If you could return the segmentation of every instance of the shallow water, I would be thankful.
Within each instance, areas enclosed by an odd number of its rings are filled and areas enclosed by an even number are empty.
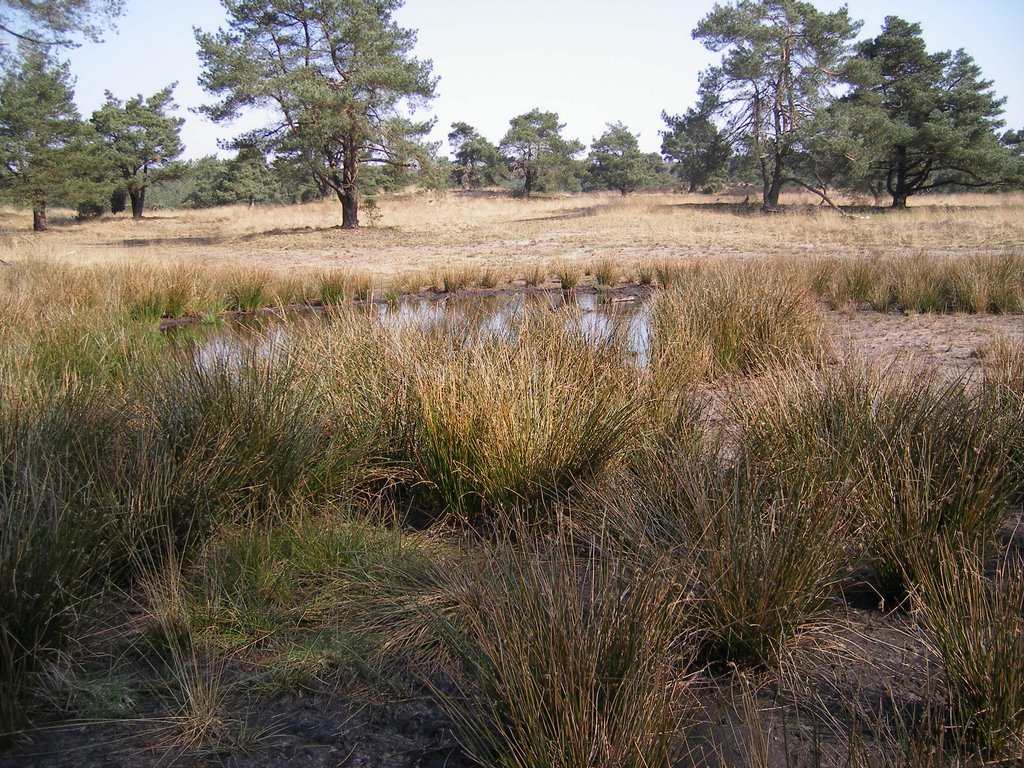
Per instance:
[[[649,300],[636,296],[608,300],[595,293],[547,292],[483,297],[409,298],[394,304],[378,302],[356,308],[373,316],[382,324],[397,330],[412,326],[426,330],[446,325],[453,330],[469,328],[499,335],[512,329],[526,314],[540,310],[564,315],[567,330],[576,331],[597,345],[618,336],[640,365],[646,364],[650,344],[651,314]],[[192,325],[169,328],[165,332],[173,347],[190,349],[198,364],[206,366],[239,360],[252,354],[269,355],[274,349],[286,346],[296,330],[314,324],[330,324],[336,315],[321,307],[239,315],[211,325]]]

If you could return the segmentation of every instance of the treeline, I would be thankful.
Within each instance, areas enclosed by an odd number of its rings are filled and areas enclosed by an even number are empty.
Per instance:
[[[196,33],[202,85],[215,100],[198,111],[220,123],[256,107],[270,116],[266,125],[227,142],[237,156],[180,162],[182,118],[174,117],[173,84],[154,94],[121,100],[108,92],[105,105],[84,120],[74,105],[70,68],[55,57],[72,29],[95,30],[95,20],[121,11],[114,0],[56,0],[12,16],[0,4],[0,31],[18,42],[17,54],[0,44],[0,137],[0,196],[33,209],[35,229],[46,229],[46,207],[59,203],[76,207],[82,217],[127,208],[140,219],[148,199],[168,207],[300,201],[334,195],[342,205],[342,227],[357,227],[360,201],[379,191],[409,185],[503,188],[527,197],[539,191],[634,190],[680,184],[692,192],[730,181],[759,184],[764,207],[773,208],[785,187],[805,188],[830,204],[837,188],[867,194],[901,209],[914,194],[949,187],[995,189],[1024,184],[1024,129],[1007,131],[1001,118],[1004,102],[966,51],[927,51],[920,25],[890,15],[876,37],[858,40],[862,26],[845,7],[829,14],[798,0],[739,0],[715,6],[692,33],[694,38],[722,57],[720,63],[699,74],[699,102],[678,115],[665,111],[660,154],[641,152],[636,136],[623,123],[609,123],[584,157],[585,144],[566,135],[557,113],[536,109],[512,118],[506,135],[495,145],[466,122],[450,126],[451,160],[426,139],[434,121],[413,118],[433,100],[437,83],[429,62],[412,56],[416,32],[397,26],[392,15],[401,2],[280,0],[229,5],[227,29]],[[293,35],[295,25],[322,30],[318,35]]]
[[[563,137],[557,114],[536,110],[512,119],[507,135],[495,146],[466,123],[454,123],[448,138],[453,152],[452,183],[463,187],[506,186],[528,196],[537,189],[617,189],[624,194],[678,178],[690,193],[726,182],[756,183],[762,187],[764,207],[775,207],[785,186],[804,188],[830,204],[837,188],[872,195],[877,205],[888,197],[893,207],[902,208],[913,195],[944,187],[999,188],[1021,185],[1024,174],[1024,129],[1001,133],[1004,102],[966,51],[928,53],[919,25],[890,15],[877,37],[854,43],[862,24],[851,19],[847,9],[823,14],[810,3],[767,0],[741,0],[716,8],[693,31],[693,37],[723,57],[721,63],[699,74],[699,103],[678,115],[663,112],[661,156],[641,153],[636,136],[620,123],[611,124],[582,160],[583,144]]]

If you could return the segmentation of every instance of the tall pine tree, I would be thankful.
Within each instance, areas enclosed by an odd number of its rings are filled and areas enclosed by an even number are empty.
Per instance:
[[[416,33],[398,26],[392,17],[402,0],[222,0],[228,16],[228,27],[213,34],[196,31],[203,71],[200,83],[220,100],[203,109],[215,121],[230,120],[249,107],[269,110],[274,116],[268,125],[241,138],[240,143],[304,162],[321,185],[334,191],[342,206],[342,227],[358,227],[359,168],[366,163],[408,167],[428,162],[431,150],[421,143],[433,121],[413,121],[412,113],[432,99],[436,82],[430,61],[420,61],[412,55]]]

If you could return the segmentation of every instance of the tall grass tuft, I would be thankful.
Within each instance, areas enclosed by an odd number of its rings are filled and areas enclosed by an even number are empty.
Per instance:
[[[312,378],[302,372],[298,358],[272,344],[270,350],[256,346],[231,355],[185,354],[158,369],[142,384],[139,399],[140,436],[133,465],[125,469],[129,497],[148,499],[146,505],[158,513],[160,524],[168,527],[180,543],[204,534],[219,518],[254,519],[284,511],[295,504],[313,500],[324,502],[348,490],[363,456],[359,425],[336,424]]]
[[[991,578],[985,575],[985,563],[970,546],[941,540],[934,543],[938,550],[935,557],[919,562],[920,582],[915,592],[925,626],[942,662],[949,690],[948,695],[951,720],[959,741],[970,750],[979,750],[988,758],[1019,758],[1024,751],[1024,562],[1003,562]]]
[[[811,269],[811,282],[816,292],[833,305],[866,304],[879,312],[896,308],[908,312],[935,312],[996,313],[1019,312],[1024,305],[1024,261],[1019,254],[1010,252],[996,255],[975,255],[953,258],[939,258],[923,254],[893,258],[860,258],[817,262]]]
[[[336,270],[320,274],[317,278],[319,300],[325,305],[332,305],[341,304],[351,299],[353,292],[351,274]]]
[[[872,563],[871,583],[883,598],[901,599],[915,579],[915,556],[938,538],[959,536],[980,547],[992,546],[1012,487],[1006,448],[1007,426],[993,398],[959,380],[949,381],[934,371],[919,368],[873,368],[851,361],[823,370],[800,368],[765,378],[751,389],[750,401],[732,409],[754,461],[766,471],[780,477],[807,472],[851,489],[849,515],[859,520],[864,551]]]
[[[64,391],[34,403],[4,403],[0,420],[0,733],[9,733],[21,725],[39,671],[65,647],[80,617],[107,577],[119,543],[114,519],[104,505],[95,478],[103,470],[104,440],[110,428],[94,395],[84,389],[69,385]]]
[[[689,281],[657,297],[652,314],[652,360],[671,362],[684,358],[705,357],[708,366],[704,376],[711,378],[754,371],[774,365],[784,365],[823,354],[828,348],[820,312],[807,289],[770,268],[739,266],[729,271],[712,273],[699,280]]]
[[[602,258],[592,265],[591,270],[598,287],[611,287],[617,282],[618,268],[612,260],[607,258]]]
[[[597,346],[579,330],[566,329],[560,319],[543,312],[529,312],[512,328],[496,333],[485,330],[469,330],[465,339],[446,342],[443,350],[425,346],[416,357],[412,377],[413,415],[410,456],[426,497],[427,515],[484,526],[498,509],[516,507],[531,518],[544,518],[547,509],[574,484],[599,476],[620,454],[633,433],[640,393],[629,385],[636,372],[625,364],[621,350],[613,345]]]
[[[583,269],[569,262],[561,262],[556,266],[555,275],[562,289],[566,291],[571,291],[578,287],[582,276]]]
[[[441,693],[441,701],[458,725],[458,733],[468,752],[482,764],[511,768],[666,767],[672,764],[675,734],[684,715],[685,669],[693,654],[684,631],[686,606],[672,579],[655,569],[635,570],[598,551],[578,559],[565,544],[525,553],[500,550],[447,576],[449,588],[458,599],[455,615],[434,615],[432,624],[458,663],[454,693]]]
[[[603,515],[606,526],[620,535],[621,546],[646,560],[666,558],[678,563],[678,577],[693,596],[697,637],[705,662],[760,668],[775,662],[798,633],[823,609],[847,571],[846,543],[851,523],[843,511],[845,489],[805,470],[779,479],[753,465],[742,455],[725,460],[718,452],[681,445],[653,453],[635,467],[636,479],[622,494],[622,499],[608,501]]]
[[[270,279],[267,274],[259,272],[237,274],[227,288],[227,309],[233,311],[251,311],[272,304],[272,295],[270,291]]]

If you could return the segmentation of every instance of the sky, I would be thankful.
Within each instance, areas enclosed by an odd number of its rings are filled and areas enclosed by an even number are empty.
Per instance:
[[[565,125],[564,136],[589,143],[603,132],[607,123],[621,121],[639,136],[644,151],[660,149],[661,112],[680,113],[695,102],[698,73],[720,59],[691,38],[692,28],[712,9],[714,0],[407,0],[395,17],[402,26],[418,31],[416,57],[433,60],[433,73],[441,79],[429,111],[437,118],[431,140],[444,142],[453,121],[468,122],[494,143],[501,141],[511,118],[535,108],[557,112]],[[86,117],[103,103],[106,89],[122,100],[140,94],[148,96],[176,80],[175,98],[184,121],[185,159],[226,153],[217,144],[259,124],[261,116],[251,115],[230,124],[214,125],[191,110],[212,100],[197,83],[200,72],[193,27],[212,32],[225,25],[224,11],[218,0],[127,0],[127,11],[100,44],[87,43],[69,53],[79,108]],[[999,95],[1007,97],[1004,118],[1010,128],[1024,128],[1024,67],[1020,66],[1024,13],[1023,0],[848,0],[851,17],[865,21],[860,37],[877,36],[885,16],[892,13],[921,24],[929,51],[964,48],[974,58]],[[816,0],[820,10],[835,10],[844,4],[838,0]]]

